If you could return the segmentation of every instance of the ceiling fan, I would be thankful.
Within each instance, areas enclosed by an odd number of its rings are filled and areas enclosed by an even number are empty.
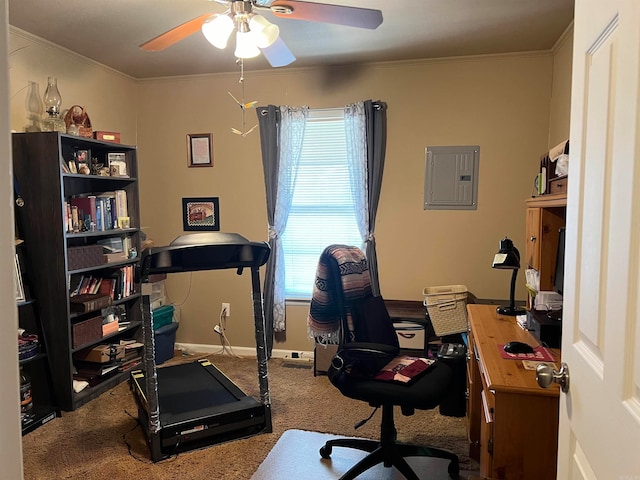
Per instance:
[[[295,61],[295,57],[279,36],[279,28],[267,20],[264,16],[254,13],[254,10],[269,10],[275,17],[328,23],[370,29],[376,29],[382,22],[382,12],[378,10],[329,4],[315,3],[296,0],[211,0],[226,6],[227,10],[221,14],[205,14],[188,21],[140,45],[144,51],[160,51],[201,30],[206,39],[217,48],[224,49],[232,32],[236,29],[236,41],[235,56],[242,59],[255,57],[262,52],[272,67],[286,66]]]

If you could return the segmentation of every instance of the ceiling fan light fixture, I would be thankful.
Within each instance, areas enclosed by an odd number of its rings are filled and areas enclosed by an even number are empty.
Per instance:
[[[201,29],[203,34],[208,41],[217,48],[222,49],[226,48],[229,38],[235,27],[234,21],[226,14],[215,15],[215,16],[203,23]]]
[[[238,58],[253,58],[260,55],[260,51],[256,45],[254,37],[250,31],[243,32],[238,30],[236,34],[236,46],[234,54]]]
[[[261,15],[256,14],[251,17],[249,21],[249,28],[254,37],[255,44],[260,48],[265,48],[271,46],[277,39],[279,35],[279,27],[273,24]]]

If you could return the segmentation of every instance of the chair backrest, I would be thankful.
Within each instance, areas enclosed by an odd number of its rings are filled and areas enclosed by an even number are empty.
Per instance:
[[[398,348],[398,340],[383,299],[372,295],[368,265],[365,255],[358,247],[335,244],[326,248],[321,255],[318,265],[309,315],[309,331],[339,344],[354,342],[379,343]]]

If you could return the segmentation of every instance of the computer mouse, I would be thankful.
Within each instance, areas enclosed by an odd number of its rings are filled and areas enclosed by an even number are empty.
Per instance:
[[[533,347],[526,343],[518,341],[513,341],[504,345],[504,351],[508,353],[516,354],[523,353],[533,353],[534,351]]]

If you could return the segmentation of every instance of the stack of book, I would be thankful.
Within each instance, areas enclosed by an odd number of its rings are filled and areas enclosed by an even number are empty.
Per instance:
[[[73,357],[75,369],[74,380],[83,381],[87,382],[89,386],[94,386],[115,374],[127,371],[141,364],[143,344],[132,339],[128,339],[112,344],[102,344],[74,353]]]

